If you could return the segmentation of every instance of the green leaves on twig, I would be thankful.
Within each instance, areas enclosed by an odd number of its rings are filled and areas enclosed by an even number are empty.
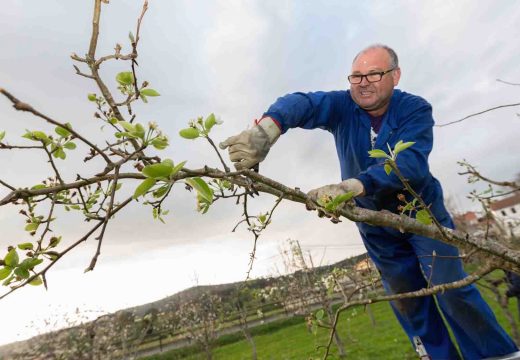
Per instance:
[[[136,95],[135,80],[132,71],[124,71],[126,72],[121,72],[116,75],[116,80],[119,85],[118,89],[123,95],[127,95],[129,97],[127,102],[138,99]],[[160,96],[159,92],[154,89],[147,88],[148,84],[149,83],[145,81],[139,89],[139,97],[144,103],[148,103],[147,97],[155,97]],[[89,100],[96,101],[95,94],[89,94]],[[94,95],[93,97],[90,95]]]
[[[201,212],[202,214],[206,213],[213,202],[213,198],[214,196],[213,191],[203,179],[198,177],[194,177],[186,180],[184,182],[197,191],[197,211]]]
[[[195,139],[199,137],[208,137],[211,130],[214,126],[222,124],[222,121],[218,120],[212,112],[205,120],[201,116],[195,120],[190,121],[188,129],[187,127],[179,131],[179,135],[184,138],[189,140]]]
[[[318,199],[318,203],[324,207],[327,211],[331,212],[335,212],[337,209],[342,207],[344,203],[348,202],[349,201],[354,197],[355,193],[356,192],[350,191],[343,194],[339,195],[334,198],[330,199]]]
[[[403,151],[411,147],[416,142],[404,142],[400,139],[392,149],[388,145],[389,154],[380,149],[374,149],[368,152],[370,157],[375,158],[384,158],[384,170],[387,175],[390,175],[393,169],[397,167],[397,155]],[[417,208],[417,203],[419,199],[415,198],[408,202],[403,194],[399,194],[397,198],[405,204],[398,207],[402,214],[407,212],[411,217],[414,211],[416,220],[423,224],[428,225],[432,224],[433,221],[427,208]]]
[[[142,171],[142,174],[147,177],[136,189],[132,198],[136,199],[148,193],[158,182],[162,182],[163,185],[162,190],[158,190],[152,194],[155,198],[159,198],[165,195],[165,194],[169,189],[173,182],[173,176],[181,170],[185,166],[186,161],[180,163],[176,165],[174,165],[173,161],[169,159],[162,160],[162,162],[145,166]],[[168,187],[163,188],[165,184]]]
[[[42,143],[45,148],[49,147],[48,149],[54,158],[58,158],[63,160],[67,158],[66,157],[65,149],[70,150],[76,149],[76,144],[72,141],[73,137],[70,131],[72,128],[70,123],[66,123],[64,127],[58,125],[55,129],[55,135],[49,135],[42,131],[36,130],[34,131],[26,130],[26,133],[22,137],[33,141],[37,141]]]

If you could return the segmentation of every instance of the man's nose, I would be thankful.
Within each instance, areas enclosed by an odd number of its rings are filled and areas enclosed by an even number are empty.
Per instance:
[[[363,76],[360,83],[361,86],[368,86],[370,83],[367,78],[366,76]]]

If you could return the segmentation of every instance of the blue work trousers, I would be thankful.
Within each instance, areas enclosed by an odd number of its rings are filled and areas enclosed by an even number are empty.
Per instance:
[[[436,295],[438,308],[432,295],[390,302],[395,314],[411,341],[414,336],[419,336],[432,359],[461,359],[451,340],[446,326],[441,317],[438,306],[453,332],[464,360],[474,360],[513,353],[518,349],[512,340],[498,323],[493,313],[474,285],[446,291]],[[435,285],[461,280],[466,276],[457,248],[436,240],[408,233],[404,234],[394,229],[383,227],[375,227],[360,223],[358,226],[369,255],[381,273],[384,287],[389,294],[409,292]],[[453,222],[448,217],[442,225],[453,228]]]

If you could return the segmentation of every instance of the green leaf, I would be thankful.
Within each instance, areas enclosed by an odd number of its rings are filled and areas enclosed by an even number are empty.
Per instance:
[[[145,135],[145,131],[144,127],[140,123],[136,123],[135,126],[135,135],[144,140]]]
[[[31,222],[25,226],[25,230],[30,232],[35,231],[37,230],[40,224],[39,222]]]
[[[46,146],[49,142],[50,144],[50,139],[48,137],[44,132],[40,131],[27,131],[22,137],[30,140],[37,141],[43,141],[45,144]]]
[[[135,43],[135,39],[133,33],[131,32],[129,32],[129,38],[131,42],[131,43]]]
[[[28,270],[31,270],[36,266],[42,263],[43,261],[43,259],[35,258],[28,258],[24,260],[19,266],[24,268]]]
[[[120,121],[118,122],[127,132],[131,133],[135,133],[136,131],[135,126],[130,123],[126,121]]]
[[[61,242],[62,236],[57,237],[55,236],[49,240],[49,247],[54,248]],[[79,205],[78,208],[79,210]]]
[[[147,97],[144,95],[140,93],[139,95],[141,99],[144,103],[148,103]]]
[[[195,178],[186,179],[185,182],[195,189],[201,197],[209,203],[212,203],[213,199],[213,192],[206,182],[202,179],[198,177],[193,177]]]
[[[26,243],[22,243],[17,245],[17,247],[21,250],[33,250],[33,243],[28,242]]]
[[[59,135],[63,137],[67,137],[71,135],[71,133],[66,129],[62,127],[59,126],[55,128],[55,132]]]
[[[384,169],[387,175],[390,175],[391,171],[392,173],[392,168],[389,164],[385,164],[384,167]]]
[[[142,174],[149,178],[159,179],[162,178],[168,178],[172,172],[174,168],[172,164],[163,161],[163,162],[155,164],[145,166],[142,171]]]
[[[180,130],[179,135],[184,138],[187,139],[197,139],[195,138],[199,137],[200,133],[198,129],[191,127],[189,128],[187,128]]]
[[[18,253],[17,253],[15,248],[12,248],[5,257],[4,260],[5,265],[9,266],[10,267],[15,267],[17,266],[19,262],[19,258]]]
[[[34,286],[38,286],[42,284],[43,284],[43,280],[42,280],[41,276],[39,276],[33,279],[33,280],[29,282],[29,284]]]
[[[416,213],[416,218],[419,222],[423,224],[428,225],[432,224],[432,220],[426,209],[422,209]]]
[[[317,311],[316,315],[316,319],[318,320],[322,320],[324,316],[324,311],[323,309],[319,309],[321,310]]]
[[[0,133],[0,140],[1,142],[4,138],[6,133],[7,132],[3,131],[1,132]]]
[[[132,72],[121,72],[116,75],[116,80],[119,84],[124,85],[129,85],[133,84],[134,80],[134,78]]]
[[[261,214],[258,216],[258,220],[263,224],[265,224],[265,222],[267,218],[267,214]]]
[[[114,125],[118,123],[118,119],[114,117],[113,117],[109,119],[109,122]]]
[[[204,125],[205,128],[208,133],[212,128],[217,122],[216,123],[216,118],[214,114],[212,112],[206,119]]]
[[[33,185],[35,186],[31,187],[31,190],[37,190],[46,188],[47,187],[43,184],[36,184],[38,185]]]
[[[156,183],[156,179],[152,178],[147,178],[137,187],[134,193],[133,198],[136,199],[141,196],[142,196],[152,188]]]
[[[370,157],[375,158],[389,158],[391,157],[382,150],[378,149],[376,149],[368,151]]]
[[[401,140],[395,145],[394,150],[394,154],[396,155],[400,152],[410,147],[416,143],[414,142],[405,142],[404,144],[402,140]]]
[[[165,149],[169,144],[168,141],[169,140],[165,137],[159,137],[151,141],[151,143],[156,149],[161,150]]]
[[[13,275],[10,276],[10,277],[5,280],[2,284],[3,286],[7,286],[12,282],[15,280],[15,276]]]
[[[65,147],[67,149],[72,150],[76,149],[76,144],[73,142],[70,141],[66,143],[62,146]]]
[[[11,274],[12,270],[12,268],[8,266],[6,266],[0,269],[0,280],[4,280],[6,278]]]
[[[152,89],[143,89],[139,91],[141,95],[149,96],[153,97],[160,96],[160,95],[156,90]]]
[[[60,145],[59,147],[52,151],[53,157],[63,159],[63,161],[66,157],[66,155],[62,147]]]
[[[333,209],[337,208],[341,204],[350,200],[353,198],[355,193],[353,191],[349,191],[349,192],[337,196],[332,200],[333,208]]]
[[[30,275],[29,271],[26,268],[22,267],[18,267],[14,270],[14,274],[19,277],[25,279],[27,279]]]
[[[96,94],[92,93],[89,93],[88,96],[87,95],[89,101],[95,102],[97,99]]]
[[[183,168],[187,161],[183,161],[175,166],[173,168],[169,176],[170,176],[170,179],[173,176]]]
[[[153,197],[157,198],[161,198],[162,197],[167,193],[171,186],[171,184],[165,184],[153,192]]]

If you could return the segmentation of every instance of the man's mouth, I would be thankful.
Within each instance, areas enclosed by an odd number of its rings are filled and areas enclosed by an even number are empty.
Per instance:
[[[374,93],[371,91],[365,91],[361,90],[360,93],[361,96],[364,97],[368,97],[372,95]]]

